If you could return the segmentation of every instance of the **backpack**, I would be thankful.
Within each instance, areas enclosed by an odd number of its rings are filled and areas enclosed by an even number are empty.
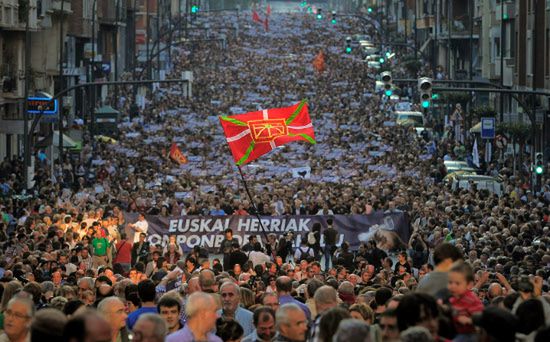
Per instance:
[[[299,262],[303,261],[301,260],[305,260],[307,261],[310,256],[309,251],[310,253],[311,247],[308,246],[308,247],[305,252],[301,247],[300,250],[300,255]]]
[[[307,242],[309,245],[313,245],[316,244],[316,240],[315,233],[312,231],[310,231],[307,235]]]

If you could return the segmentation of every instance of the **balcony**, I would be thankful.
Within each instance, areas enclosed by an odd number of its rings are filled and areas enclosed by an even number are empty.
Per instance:
[[[107,2],[102,3],[99,7],[98,16],[98,20],[100,24],[106,25],[110,25],[125,26],[127,14],[126,12],[125,1],[121,0],[112,0]],[[118,12],[117,9],[117,3],[118,5]]]
[[[43,1],[43,11],[44,11],[49,14],[55,13],[58,14],[61,12],[61,8],[63,7],[63,14],[66,15],[71,14],[73,13],[71,7],[71,1],[69,0],[50,0],[48,1]],[[49,5],[49,7],[45,6]]]

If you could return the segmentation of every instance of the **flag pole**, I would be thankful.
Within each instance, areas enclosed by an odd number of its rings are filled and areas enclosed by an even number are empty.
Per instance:
[[[256,204],[252,196],[245,178],[241,168],[239,165],[237,165],[239,172],[245,188],[247,194],[255,212],[255,214],[258,219],[259,224],[262,232],[266,241],[266,244],[269,243],[266,229],[264,227],[261,221],[261,218]]]

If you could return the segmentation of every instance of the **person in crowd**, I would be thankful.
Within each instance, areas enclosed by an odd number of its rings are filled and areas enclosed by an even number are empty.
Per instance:
[[[329,271],[328,270],[332,262],[332,256],[336,249],[337,237],[337,232],[333,225],[333,221],[330,217],[327,221],[327,229],[323,230],[324,244],[325,242],[324,251],[324,261],[325,271]]]
[[[317,315],[314,320],[312,326],[310,330],[310,334],[309,339],[314,340],[319,339],[321,320],[323,314],[330,309],[335,308],[338,304],[338,295],[336,290],[332,286],[324,285],[314,291],[314,299]],[[314,280],[310,280],[313,282]]]
[[[2,335],[0,335],[0,341],[21,342],[30,341],[31,337],[30,333],[32,321],[36,311],[35,306],[31,299],[23,296],[15,296],[10,299],[4,312],[4,331]]]
[[[254,310],[253,317],[253,321],[255,329],[251,334],[243,338],[241,342],[270,342],[275,337],[276,331],[275,311],[271,308],[267,306],[260,306]]]
[[[133,337],[132,341],[137,341],[164,342],[168,332],[166,324],[163,318],[161,318],[158,314],[150,313],[144,313],[139,317],[134,326],[133,333]]]
[[[337,342],[345,342],[353,340],[359,342],[369,342],[373,340],[370,337],[370,332],[369,325],[361,320],[351,319],[344,319],[339,323],[338,328],[336,332],[333,337],[332,341]]]
[[[229,342],[241,341],[243,334],[243,329],[240,324],[236,321],[232,319],[226,319],[221,317],[216,320],[216,333],[224,342],[228,341]]]
[[[159,301],[157,305],[157,309],[159,314],[166,323],[168,329],[167,334],[173,333],[183,328],[180,320],[181,312],[181,302],[177,299],[179,298],[166,294]]]
[[[288,303],[283,305],[282,305],[276,313],[276,321],[277,333],[273,342],[301,341],[305,341],[308,323],[305,313],[299,306],[293,303]]]
[[[110,324],[111,328],[111,341],[114,342],[120,341],[125,342],[129,341],[128,334],[126,330],[126,319],[128,316],[126,313],[125,303],[119,298],[114,296],[102,299],[99,303],[97,307],[98,311],[105,319]]]
[[[223,318],[227,320],[236,320],[241,326],[246,337],[254,331],[253,319],[253,313],[241,307],[240,308],[241,296],[239,286],[232,282],[225,282],[220,287],[220,293],[222,304],[222,309],[217,313]]]
[[[132,247],[133,245],[130,240],[127,236],[123,231],[120,235],[120,240],[115,244],[113,254],[113,265],[117,264],[117,263],[121,265],[126,275],[128,273],[131,267],[132,257]]]
[[[171,334],[166,337],[166,342],[190,342],[197,341],[222,342],[222,340],[212,332],[216,326],[217,315],[216,310],[216,303],[211,295],[201,292],[195,292],[188,297],[185,307],[185,311],[187,318],[187,322],[184,328],[176,332]]]
[[[308,321],[311,319],[311,314],[308,307],[303,303],[297,300],[291,296],[292,286],[292,279],[287,276],[282,276],[276,279],[277,295],[279,300],[279,304],[282,305],[289,303],[293,303],[299,306],[304,312]]]
[[[379,330],[380,328],[380,334],[382,342],[396,342],[400,340],[400,331],[398,326],[397,317],[395,309],[387,309],[381,314],[380,319],[378,325]]]
[[[450,268],[448,275],[448,289],[451,296],[449,301],[452,308],[454,325],[458,335],[454,340],[461,341],[470,341],[476,339],[472,318],[474,314],[482,312],[484,307],[482,302],[471,290],[474,284],[474,276],[473,271],[469,265],[462,262],[458,262]]]
[[[30,332],[31,342],[50,341],[62,340],[65,327],[67,320],[67,316],[59,310],[55,309],[46,308],[36,312],[36,314],[31,324]]]
[[[461,259],[462,259],[462,254],[456,246],[448,243],[444,243],[437,246],[433,256],[435,265],[435,269],[422,278],[417,287],[417,291],[420,292],[429,294],[438,298],[445,298],[448,294],[447,285],[448,287],[448,270],[452,267],[453,263]]]
[[[142,263],[147,261],[147,257],[150,249],[150,244],[146,240],[146,233],[135,234],[138,236],[138,240],[133,243],[132,250],[132,265],[134,266],[139,263],[142,262]]]
[[[271,292],[272,293],[268,292],[264,293],[261,300],[261,304],[270,308],[275,312],[277,311],[280,305],[279,300],[279,299],[276,293]]]
[[[233,230],[229,228],[225,230],[225,236],[220,245],[220,254],[223,254],[223,266],[225,270],[229,270],[231,268],[229,267],[230,261],[230,256],[232,251],[234,239],[233,241]]]
[[[96,310],[90,309],[85,309],[77,313],[68,320],[63,333],[63,340],[72,342],[79,341],[111,341],[112,335],[110,326],[106,319],[101,316]]]
[[[156,287],[153,281],[147,279],[139,282],[137,286],[137,290],[139,297],[141,301],[141,307],[133,312],[127,316],[127,327],[132,331],[133,327],[139,316],[145,313],[157,313],[157,306],[155,303],[156,291]]]
[[[128,226],[134,233],[134,238],[133,240],[134,244],[139,242],[140,240],[140,235],[144,233],[146,237],[147,236],[148,228],[149,225],[143,213],[140,213],[139,212],[137,222],[128,224]]]

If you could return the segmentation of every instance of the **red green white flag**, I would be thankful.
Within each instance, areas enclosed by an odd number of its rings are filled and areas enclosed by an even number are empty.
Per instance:
[[[307,102],[304,100],[290,107],[276,108],[236,115],[219,117],[222,126],[229,146],[231,150],[234,160],[238,166],[244,165],[256,159],[277,147],[292,141],[304,140],[314,144],[316,143],[313,128],[308,110]]]

